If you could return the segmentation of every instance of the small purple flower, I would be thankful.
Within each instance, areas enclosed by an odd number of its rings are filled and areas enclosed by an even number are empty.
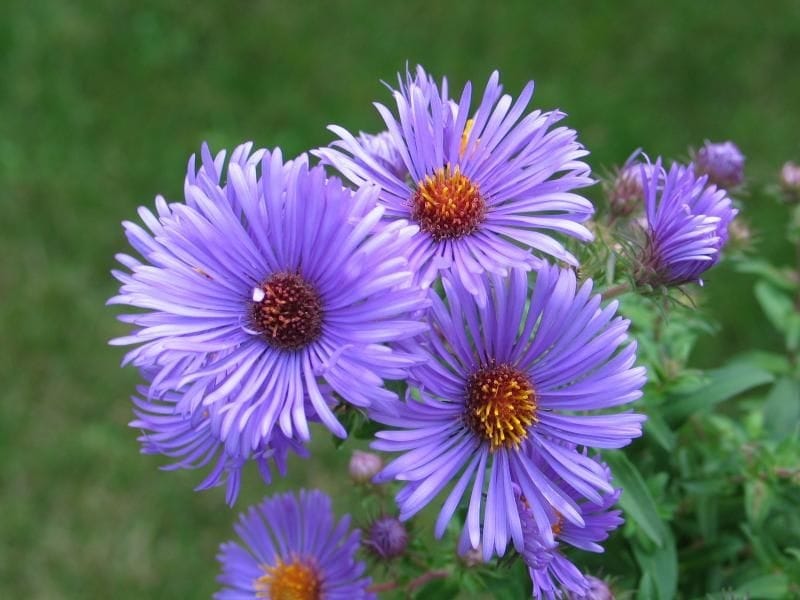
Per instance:
[[[253,449],[245,448],[239,453],[230,453],[215,432],[220,430],[219,423],[224,416],[217,404],[194,414],[185,414],[175,409],[183,399],[180,393],[170,391],[157,398],[148,397],[148,385],[138,387],[139,396],[132,397],[136,418],[129,426],[143,430],[139,439],[144,454],[159,454],[175,459],[174,463],[162,468],[166,470],[203,468],[213,464],[207,476],[195,489],[199,491],[226,484],[226,501],[232,506],[239,494],[242,468],[248,460],[255,462],[264,481],[269,484],[272,478],[271,469],[272,463],[281,475],[286,475],[286,461],[290,450],[304,457],[308,457],[308,452],[302,443],[286,437],[279,431],[275,432],[269,441]],[[307,411],[313,414],[313,409],[308,405]]]
[[[745,158],[741,151],[734,143],[729,141],[718,143],[706,141],[704,145],[697,153],[693,161],[695,172],[699,175],[707,175],[709,182],[719,187],[727,189],[740,185],[744,178],[744,168]]]
[[[375,205],[377,187],[364,187],[354,193],[337,179],[327,179],[322,167],[309,168],[305,155],[284,164],[279,150],[250,153],[251,144],[234,150],[223,182],[224,152],[213,158],[205,145],[199,170],[192,156],[185,184],[186,203],[168,204],[158,197],[155,214],[144,208],[138,212],[148,230],[134,223],[124,223],[128,239],[143,260],[126,255],[116,257],[128,270],[113,273],[122,284],[118,295],[108,301],[144,310],[119,317],[135,327],[130,335],[113,340],[112,344],[137,344],[124,361],[155,370],[147,397],[160,398],[172,390],[181,393],[174,410],[197,421],[209,410],[213,435],[224,442],[229,455],[246,456],[268,446],[276,426],[286,438],[309,440],[308,419],[317,418],[339,437],[347,434],[331,409],[340,399],[360,407],[397,400],[396,394],[384,388],[383,379],[402,379],[417,357],[389,346],[426,330],[414,314],[427,306],[425,292],[412,285],[413,275],[401,253],[417,229],[399,220],[387,226],[380,221],[386,209]]]
[[[621,448],[640,435],[643,416],[629,412],[585,414],[631,403],[640,397],[646,370],[634,366],[636,345],[627,341],[628,321],[616,316],[616,301],[602,309],[590,281],[578,286],[574,272],[547,266],[537,272],[535,287],[530,293],[526,271],[514,269],[506,280],[495,275],[485,280],[487,302],[482,307],[471,293],[447,277],[443,279],[446,301],[432,294],[431,333],[425,346],[430,358],[411,370],[408,400],[390,413],[378,407],[372,412],[373,419],[396,429],[377,432],[374,449],[400,453],[375,479],[406,482],[397,496],[402,521],[413,516],[452,483],[452,488],[441,507],[434,531],[441,536],[466,492],[469,498],[466,522],[462,532],[461,553],[482,543],[485,558],[504,553],[509,537],[517,550],[523,550],[525,541],[512,487],[519,486],[537,522],[546,526],[543,543],[553,543],[550,522],[555,511],[576,527],[586,525],[579,505],[562,484],[597,503],[613,491],[604,468],[575,447]]]
[[[563,480],[560,485],[577,504],[584,522],[583,526],[579,526],[565,519],[563,515],[556,512],[550,514],[550,530],[555,541],[546,540],[529,503],[520,488],[515,488],[515,496],[524,534],[525,548],[520,552],[528,568],[533,586],[533,597],[550,599],[562,598],[562,592],[566,591],[570,598],[591,599],[592,584],[589,577],[584,576],[580,571],[561,551],[561,547],[565,544],[590,552],[604,552],[599,543],[607,539],[609,533],[623,523],[619,510],[612,510],[622,491],[618,489],[596,501],[583,498]],[[610,482],[611,474],[607,466],[600,461],[596,461]],[[549,467],[540,461],[543,471],[555,475]]]
[[[369,590],[370,579],[364,576],[365,564],[356,560],[360,535],[358,531],[349,531],[350,519],[347,515],[335,524],[330,498],[321,492],[300,490],[299,497],[291,493],[281,494],[265,499],[242,514],[234,528],[242,542],[231,541],[221,545],[218,558],[223,568],[218,580],[225,587],[214,595],[215,600],[236,600],[266,598],[282,600],[359,600],[376,598]]]
[[[527,84],[515,102],[509,95],[503,95],[498,72],[492,74],[476,109],[472,110],[472,84],[466,84],[457,103],[449,98],[446,79],[440,85],[419,66],[415,78],[409,73],[393,94],[397,107],[396,116],[382,104],[375,104],[387,127],[392,146],[399,152],[409,177],[400,177],[376,157],[373,149],[340,126],[329,127],[340,139],[314,153],[358,186],[370,182],[380,186],[379,202],[386,208],[386,219],[409,219],[421,229],[408,243],[407,256],[422,285],[429,285],[441,271],[450,271],[473,294],[483,295],[482,272],[505,274],[510,267],[530,269],[543,262],[531,253],[531,249],[575,265],[577,261],[550,233],[555,232],[589,242],[593,236],[583,224],[594,212],[591,202],[572,191],[593,184],[588,165],[580,160],[588,154],[570,128],[552,126],[565,116],[560,112],[526,111],[533,94],[533,82]]]
[[[367,549],[381,559],[390,560],[403,554],[408,544],[408,534],[405,527],[401,521],[395,517],[385,516],[376,519],[368,528],[363,543]]]
[[[697,176],[692,168],[674,163],[666,173],[659,158],[649,173],[642,168],[642,180],[645,193],[645,202],[647,222],[647,238],[641,263],[634,275],[639,283],[654,286],[676,286],[691,282],[701,282],[700,276],[720,260],[721,251],[728,239],[728,228],[737,212],[725,190],[709,184],[706,176]]]

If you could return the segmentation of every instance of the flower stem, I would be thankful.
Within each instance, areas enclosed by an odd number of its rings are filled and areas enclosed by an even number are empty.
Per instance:
[[[604,300],[609,300],[617,297],[631,291],[631,284],[628,282],[624,282],[609,288],[602,292],[602,296]]]
[[[397,581],[391,581],[374,584],[368,587],[368,591],[376,593],[394,590],[404,588],[409,595],[416,589],[435,579],[447,578],[450,574],[449,570],[440,569],[429,571],[411,580],[405,585]]]

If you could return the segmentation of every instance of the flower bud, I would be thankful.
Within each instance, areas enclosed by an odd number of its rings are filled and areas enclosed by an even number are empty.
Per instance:
[[[390,560],[404,553],[408,543],[408,535],[405,526],[396,517],[387,516],[376,519],[368,528],[366,537],[363,543],[369,550],[383,560]]]
[[[744,180],[744,167],[745,157],[737,146],[729,141],[718,143],[712,143],[707,141],[703,147],[699,150],[694,158],[695,171],[697,175],[707,175],[709,182],[726,189],[738,186]]]
[[[368,452],[355,450],[352,455],[349,464],[349,474],[352,480],[358,483],[367,483],[382,469],[382,460],[378,455]]]
[[[790,202],[796,202],[800,201],[800,166],[792,162],[787,162],[782,167],[780,175],[780,181],[781,187],[785,195],[786,200]]]
[[[634,163],[626,165],[620,170],[612,184],[609,187],[607,195],[611,213],[615,217],[624,217],[629,215],[635,211],[637,207],[642,206],[644,199],[641,172],[642,166]]]
[[[614,595],[606,582],[600,579],[587,575],[585,578],[589,585],[589,589],[587,593],[579,596],[574,594],[569,595],[570,600],[614,600]]]

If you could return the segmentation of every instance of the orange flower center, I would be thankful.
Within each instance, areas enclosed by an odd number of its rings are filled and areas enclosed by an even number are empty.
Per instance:
[[[461,238],[474,232],[484,219],[486,212],[486,204],[476,184],[463,174],[457,165],[454,170],[448,165],[438,169],[419,183],[411,201],[412,207],[412,219],[419,224],[421,230],[427,233],[436,241]]]
[[[274,600],[319,600],[321,596],[321,582],[313,567],[299,560],[288,563],[280,561],[274,566],[263,565],[265,574],[255,580],[254,586],[256,591],[256,597]]]
[[[466,387],[467,395],[465,421],[472,431],[490,443],[490,450],[494,451],[502,447],[517,447],[527,438],[529,426],[537,422],[536,412],[537,406],[535,393],[529,380],[525,374],[506,364],[497,365],[491,364],[470,376]]]

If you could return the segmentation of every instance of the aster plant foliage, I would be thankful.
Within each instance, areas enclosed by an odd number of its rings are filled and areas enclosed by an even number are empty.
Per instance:
[[[254,463],[265,485],[316,458],[307,446],[315,428],[357,441],[346,467],[351,482],[336,489],[335,502],[356,516],[336,519],[330,498],[318,490],[272,495],[243,512],[234,528],[239,539],[221,545],[218,599],[271,598],[282,600],[481,597],[601,600],[617,597],[789,597],[800,592],[797,515],[800,402],[800,267],[777,269],[748,250],[739,191],[758,187],[744,180],[744,154],[731,142],[705,144],[687,164],[650,159],[638,150],[597,187],[576,132],[560,123],[565,113],[532,109],[532,81],[515,97],[503,92],[498,72],[475,95],[470,82],[451,96],[448,83],[419,67],[397,77],[390,106],[376,103],[385,131],[354,134],[334,124],[332,144],[290,160],[278,149],[257,149],[250,143],[213,155],[207,145],[189,161],[181,203],[158,198],[123,227],[134,253],[118,255],[120,290],[109,302],[134,309],[119,317],[130,329],[111,343],[131,347],[123,360],[137,368],[143,380],[132,400],[142,453],[167,456],[166,469],[202,469],[201,490],[224,485],[227,503],[235,503],[247,468]],[[770,324],[785,338],[785,354],[747,355],[706,373],[689,367],[694,342],[713,328],[702,309],[704,280],[712,287],[718,263],[728,256],[739,271],[759,277],[754,292]],[[794,163],[788,162],[772,188],[791,212],[787,239],[800,248],[800,204],[796,203]]]

